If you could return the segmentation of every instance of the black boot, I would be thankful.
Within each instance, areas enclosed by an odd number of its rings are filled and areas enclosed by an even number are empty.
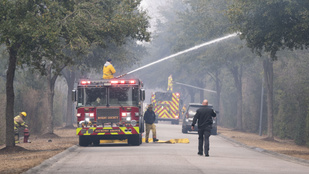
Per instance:
[[[159,141],[159,139],[153,138],[153,142]]]
[[[148,139],[147,138],[145,142],[148,143],[149,143]]]

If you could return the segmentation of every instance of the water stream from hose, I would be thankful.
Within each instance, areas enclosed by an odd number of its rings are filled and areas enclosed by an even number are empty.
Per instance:
[[[234,33],[223,37],[212,40],[196,46],[190,48],[176,53],[169,56],[168,56],[156,61],[143,66],[129,72],[118,77],[117,78],[127,75],[140,70],[153,65],[158,63],[175,57],[189,52],[192,51],[196,50],[202,47],[206,46],[222,41],[238,35],[238,33]]]

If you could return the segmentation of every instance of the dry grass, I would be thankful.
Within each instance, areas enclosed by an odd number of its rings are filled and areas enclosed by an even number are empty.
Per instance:
[[[275,141],[269,141],[263,140],[267,137],[265,136],[260,136],[256,134],[236,131],[229,129],[219,127],[218,130],[219,133],[224,136],[235,140],[244,144],[248,146],[254,147],[258,147],[263,149],[276,152],[295,157],[304,159],[309,160],[309,148],[304,146],[299,146],[294,143],[293,140],[283,140],[276,138],[275,137]]]
[[[30,135],[31,143],[21,143],[16,146],[15,150],[9,149],[3,150],[4,146],[0,146],[0,173],[18,174],[38,165],[47,159],[57,154],[74,145],[78,144],[78,138],[75,134],[75,129],[55,129],[54,133],[60,137],[58,138],[43,138],[37,137]]]

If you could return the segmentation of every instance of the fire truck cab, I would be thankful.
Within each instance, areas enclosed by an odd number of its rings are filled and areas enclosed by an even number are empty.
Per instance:
[[[77,126],[76,133],[79,137],[79,146],[87,146],[91,144],[95,145],[99,145],[101,140],[128,140],[128,144],[139,146],[142,142],[142,134],[144,131],[143,107],[143,102],[145,98],[145,93],[142,82],[138,79],[110,79],[90,80],[80,80],[77,86],[77,89],[73,90],[73,99],[76,103],[77,115]]]

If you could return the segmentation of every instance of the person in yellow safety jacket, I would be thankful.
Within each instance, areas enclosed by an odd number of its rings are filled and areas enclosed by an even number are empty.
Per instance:
[[[184,103],[182,110],[182,114],[184,114],[186,111],[186,105]]]
[[[168,86],[167,91],[173,91],[173,81],[172,76],[171,74],[168,78]]]
[[[116,71],[112,64],[111,63],[111,59],[108,59],[106,63],[104,64],[103,69],[103,79],[111,79],[115,77],[113,75]]]
[[[14,130],[15,136],[14,134],[15,140],[16,145],[18,142],[19,144],[19,128],[24,127],[24,128],[28,128],[28,125],[25,123],[24,118],[26,118],[27,115],[26,112],[21,112],[20,114],[14,117]]]

